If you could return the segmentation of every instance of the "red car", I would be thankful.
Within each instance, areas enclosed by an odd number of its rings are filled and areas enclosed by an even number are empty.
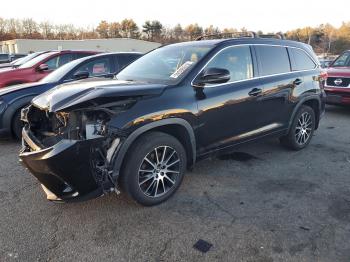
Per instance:
[[[0,72],[0,88],[12,85],[39,81],[41,79],[59,67],[69,62],[79,58],[91,55],[97,54],[99,52],[91,51],[75,51],[65,50],[63,51],[53,51],[42,54],[23,64],[17,68],[3,71]]]
[[[331,64],[327,70],[327,77],[325,85],[325,90],[327,95],[326,102],[327,104],[346,105],[350,105],[350,50],[344,52]]]

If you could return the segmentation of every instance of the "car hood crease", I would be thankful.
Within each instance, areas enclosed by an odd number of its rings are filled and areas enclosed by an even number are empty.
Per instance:
[[[131,97],[160,95],[166,86],[161,84],[150,84],[143,82],[138,82],[114,80],[104,80],[84,81],[78,81],[78,82],[60,85],[44,93],[33,99],[32,103],[39,108],[52,112],[77,109],[80,107],[85,107],[88,105],[95,106],[100,103],[99,100],[104,101],[103,98],[112,99],[115,101]]]

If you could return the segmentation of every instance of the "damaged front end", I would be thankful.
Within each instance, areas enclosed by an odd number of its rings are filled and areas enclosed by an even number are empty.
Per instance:
[[[113,171],[113,161],[120,145],[125,136],[121,131],[110,128],[108,124],[113,116],[130,105],[130,101],[122,101],[117,103],[113,103],[106,107],[95,106],[67,111],[51,112],[47,109],[40,108],[33,104],[22,110],[21,118],[25,123],[22,133],[22,149],[20,155],[22,162],[40,182],[49,200],[56,201],[70,201],[85,200],[103,195],[108,192],[114,191],[118,192],[116,183],[118,174]]]

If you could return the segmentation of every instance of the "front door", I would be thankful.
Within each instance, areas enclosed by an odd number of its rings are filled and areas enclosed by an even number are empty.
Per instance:
[[[250,45],[232,46],[224,48],[217,53],[203,69],[210,68],[220,68],[227,69],[230,73],[230,79],[227,83],[219,84],[206,84],[203,88],[197,89],[198,112],[199,128],[197,129],[198,145],[199,154],[225,147],[236,143],[251,136],[261,128],[262,121],[261,120],[262,106],[260,99],[263,92],[259,79],[254,79],[254,67],[253,58]]]

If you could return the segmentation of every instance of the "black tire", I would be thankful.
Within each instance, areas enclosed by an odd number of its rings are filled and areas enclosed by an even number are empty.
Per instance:
[[[127,153],[123,166],[120,181],[122,189],[133,199],[141,205],[150,206],[159,204],[166,200],[174,194],[181,184],[186,168],[187,162],[187,158],[185,150],[182,144],[174,137],[164,133],[158,132],[151,132],[141,136],[136,140]],[[145,160],[146,156],[153,164],[159,163],[156,168],[151,165],[150,162]],[[141,170],[147,170],[147,172],[139,171]],[[174,150],[173,156],[170,156]],[[170,166],[174,161],[176,163]],[[164,157],[162,156],[165,150]],[[147,191],[145,190],[150,187]]]
[[[310,107],[305,105],[302,105],[296,114],[294,118],[288,134],[280,138],[280,141],[282,145],[290,149],[296,150],[300,150],[306,147],[310,142],[312,138],[315,128],[315,114],[314,110]],[[311,121],[303,125],[301,123],[303,116],[306,116]]]
[[[21,139],[22,135],[23,122],[22,122],[20,118],[21,116],[21,109],[17,111],[16,112],[12,118],[12,122],[11,125],[13,138],[17,140]]]

